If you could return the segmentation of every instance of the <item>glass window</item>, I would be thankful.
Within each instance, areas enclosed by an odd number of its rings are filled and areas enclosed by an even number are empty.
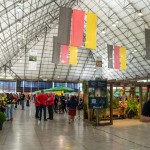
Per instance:
[[[14,93],[16,92],[16,81],[0,81],[0,92],[8,92],[11,93],[9,92]]]
[[[67,87],[74,89],[78,89],[78,83],[67,83]]]
[[[65,82],[54,82],[54,87],[63,86],[65,86]]]
[[[42,81],[40,81],[39,84],[39,89],[45,89],[52,88],[52,82]]]

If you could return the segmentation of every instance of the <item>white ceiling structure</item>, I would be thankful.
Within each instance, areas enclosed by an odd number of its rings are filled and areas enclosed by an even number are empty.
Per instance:
[[[0,78],[11,79],[12,76],[14,79],[47,80],[76,81],[81,80],[88,80],[93,79],[98,76],[109,79],[126,79],[145,78],[150,76],[150,60],[145,60],[145,28],[150,28],[150,0],[0,0],[0,68],[1,66],[0,74]],[[97,38],[97,49],[91,51],[84,48],[84,46],[78,50],[78,62],[77,66],[65,65],[60,64],[56,65],[52,63],[53,41],[53,36],[57,36],[58,30],[59,10],[60,6],[69,7],[95,13],[98,15]],[[107,44],[114,45],[125,46],[127,49],[127,70],[123,71],[108,68]],[[33,71],[29,70],[29,50],[37,50],[37,69]],[[95,68],[95,57],[101,57],[103,63],[101,75],[97,75]],[[141,9],[143,16],[139,16],[138,14]],[[106,33],[102,33],[104,29]]]

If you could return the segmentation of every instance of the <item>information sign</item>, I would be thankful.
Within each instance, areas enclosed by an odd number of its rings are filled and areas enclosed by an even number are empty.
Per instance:
[[[88,82],[89,92],[88,99],[90,100],[88,101],[89,107],[90,109],[94,109],[107,108],[108,103],[107,94],[107,82],[108,81],[104,80],[99,81],[101,80],[97,81],[90,81]]]

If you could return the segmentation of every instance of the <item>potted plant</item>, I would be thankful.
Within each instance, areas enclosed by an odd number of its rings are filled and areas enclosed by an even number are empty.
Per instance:
[[[134,99],[129,99],[127,103],[127,112],[128,118],[132,118],[137,115],[138,111],[138,101]]]
[[[113,109],[118,109],[119,105],[119,98],[115,97],[113,100]]]
[[[115,97],[113,99],[113,115],[118,115],[118,110],[119,102],[119,98]],[[110,114],[110,102],[108,102],[108,108],[106,110],[106,118],[108,116],[109,118]]]
[[[2,130],[3,123],[6,121],[6,117],[4,113],[0,111],[0,130]]]

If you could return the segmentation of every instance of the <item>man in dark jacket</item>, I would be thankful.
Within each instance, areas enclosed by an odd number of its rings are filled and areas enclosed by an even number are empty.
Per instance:
[[[144,103],[141,116],[141,121],[144,122],[150,122],[150,99]]]
[[[22,106],[22,110],[24,110],[24,102],[25,96],[21,91],[20,100]]]

